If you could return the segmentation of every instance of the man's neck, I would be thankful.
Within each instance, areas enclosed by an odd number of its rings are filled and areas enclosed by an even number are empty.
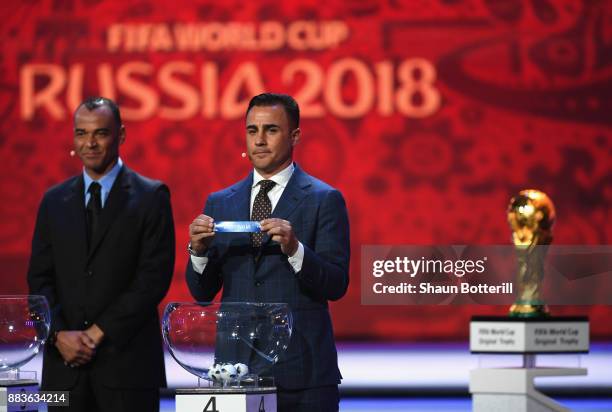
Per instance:
[[[278,167],[273,171],[269,172],[263,170],[255,169],[264,179],[268,179],[277,174],[281,172],[291,165],[293,161],[294,160],[290,159],[289,160]]]
[[[84,169],[88,176],[92,179],[97,181],[104,177],[106,175],[114,168],[118,161],[117,157],[104,171],[100,172],[85,167]]]

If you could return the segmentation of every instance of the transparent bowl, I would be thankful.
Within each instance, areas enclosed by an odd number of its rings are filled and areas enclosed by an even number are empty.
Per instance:
[[[50,327],[50,313],[47,301],[44,296],[32,295],[0,296],[0,372],[16,370],[31,360],[38,353],[48,336]]]
[[[291,336],[292,326],[292,317],[288,305],[283,303],[186,303],[174,302],[168,304],[165,309],[162,322],[162,328],[164,340],[173,358],[185,369],[191,373],[216,385],[245,385],[256,384],[261,377],[272,377],[271,368],[287,348]]]

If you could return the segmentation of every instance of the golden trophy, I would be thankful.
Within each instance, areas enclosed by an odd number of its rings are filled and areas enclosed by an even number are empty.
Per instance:
[[[518,268],[516,288],[518,292],[515,302],[509,310],[509,315],[513,317],[540,317],[549,315],[548,309],[541,297],[541,286],[544,274],[544,260],[548,245],[552,244],[552,228],[556,216],[554,204],[546,194],[538,190],[524,190],[511,199],[507,212],[508,221],[512,230],[512,237],[518,259]]]
[[[519,410],[525,412],[557,412],[570,410],[539,391],[534,381],[540,377],[586,376],[588,369],[579,367],[544,367],[536,364],[536,357],[540,354],[589,353],[589,318],[578,316],[550,317],[543,298],[542,288],[544,273],[544,259],[552,242],[552,227],[555,221],[555,208],[549,197],[543,192],[536,190],[523,190],[511,199],[507,212],[507,218],[511,228],[515,252],[518,257],[518,265],[516,285],[517,295],[508,316],[473,316],[470,323],[470,352],[481,354],[521,354],[523,359],[522,367],[483,367],[470,371],[469,389],[472,396],[472,412],[515,412]]]

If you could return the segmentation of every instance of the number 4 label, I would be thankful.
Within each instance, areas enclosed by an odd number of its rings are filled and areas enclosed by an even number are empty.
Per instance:
[[[176,412],[247,412],[246,404],[247,400],[246,394],[176,394]]]
[[[216,403],[216,397],[214,396],[212,396],[209,400],[205,407],[204,406],[203,412],[220,412],[217,410]]]
[[[176,394],[176,412],[276,412],[276,393],[271,393],[262,394],[260,393],[243,394],[236,393],[232,394],[212,393],[206,394]]]

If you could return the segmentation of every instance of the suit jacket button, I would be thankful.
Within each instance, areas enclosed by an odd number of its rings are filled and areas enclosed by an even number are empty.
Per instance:
[[[90,269],[89,269],[85,272],[85,276],[91,276],[93,275],[93,271]]]
[[[84,321],[84,326],[88,326],[89,324],[89,322],[88,321]]]
[[[256,281],[255,284],[256,287],[258,287],[262,285],[264,283],[261,281]]]

